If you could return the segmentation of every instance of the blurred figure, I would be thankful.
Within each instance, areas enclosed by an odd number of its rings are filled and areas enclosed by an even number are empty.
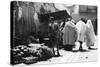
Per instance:
[[[75,48],[73,48],[73,50],[77,50],[81,49],[84,50],[88,50],[86,43],[86,37],[88,37],[88,28],[85,23],[87,22],[87,20],[83,18],[80,18],[82,19],[78,22],[77,22],[76,26],[78,33],[77,41],[75,43]]]
[[[72,47],[67,49],[71,49],[72,51],[72,48],[74,45],[77,39],[77,29],[74,23],[73,19],[69,18],[68,18],[66,23],[65,21],[65,25],[62,31],[63,33],[63,44],[65,47],[70,46]]]
[[[87,43],[88,48],[91,48],[91,46],[94,46],[95,42],[95,38],[96,40],[95,36],[94,27],[93,29],[92,21],[90,20],[87,21],[87,26],[89,30],[88,35],[90,36],[87,38],[87,40],[88,38]]]

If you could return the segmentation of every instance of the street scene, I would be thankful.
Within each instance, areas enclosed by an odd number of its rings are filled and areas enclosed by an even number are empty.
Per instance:
[[[35,65],[50,64],[67,63],[86,62],[93,62],[97,61],[98,49],[98,26],[97,10],[97,6],[89,5],[66,4],[52,3],[35,2],[19,1],[12,1],[11,4],[11,47],[10,51],[11,53],[10,64],[16,66],[14,67],[19,67],[27,65]]]

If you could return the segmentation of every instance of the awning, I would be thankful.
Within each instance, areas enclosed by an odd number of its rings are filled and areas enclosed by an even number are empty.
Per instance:
[[[67,12],[66,10],[62,10],[62,11],[55,12],[44,14],[40,14],[39,17],[40,22],[48,22],[51,16],[52,17],[53,17],[54,22],[56,20],[60,21],[58,20],[63,20],[71,17]]]

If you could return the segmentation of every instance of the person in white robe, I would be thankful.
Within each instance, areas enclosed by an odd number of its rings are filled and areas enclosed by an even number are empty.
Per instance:
[[[83,48],[81,49],[88,50],[86,43],[87,39],[86,41],[86,37],[88,37],[88,30],[89,30],[86,24],[81,20],[78,22],[77,22],[76,26],[78,33],[77,41],[75,43],[75,48],[72,49],[75,50],[79,50],[81,45],[81,47]]]
[[[87,44],[88,48],[92,48],[90,47],[94,46],[96,38],[94,31],[93,24],[92,26],[92,21],[90,20],[88,20],[86,24],[89,30],[88,35],[89,35],[88,39],[89,37],[89,40],[87,40]]]
[[[77,37],[77,29],[75,25],[72,20],[71,21],[65,22],[65,25],[62,31],[63,33],[63,45],[74,45],[76,41]]]

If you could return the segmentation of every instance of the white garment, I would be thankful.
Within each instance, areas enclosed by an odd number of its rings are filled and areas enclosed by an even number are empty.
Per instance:
[[[71,50],[79,50],[81,45],[80,44],[79,42],[75,42],[75,47]],[[82,49],[84,50],[88,50],[88,48],[86,42],[83,42],[82,45]]]
[[[62,29],[63,35],[63,43],[64,45],[69,44],[70,45],[74,45],[77,39],[77,29],[75,25],[72,21],[67,21],[69,22],[65,22],[65,26],[63,30]]]
[[[86,33],[87,27],[86,25],[83,21],[79,20],[81,21],[77,22],[76,27],[78,31],[78,39],[77,40],[84,42],[85,40],[86,35],[87,31]]]
[[[93,44],[94,44],[96,39],[95,36],[94,30],[91,20],[88,20],[87,22],[87,26],[89,29],[89,33],[88,34],[90,39],[88,40],[90,41],[87,41],[88,46],[93,46]]]
[[[88,48],[86,42],[83,42],[82,45],[82,49],[84,50],[88,50]]]
[[[79,42],[75,42],[75,47],[71,50],[79,50],[80,46],[80,43]]]

